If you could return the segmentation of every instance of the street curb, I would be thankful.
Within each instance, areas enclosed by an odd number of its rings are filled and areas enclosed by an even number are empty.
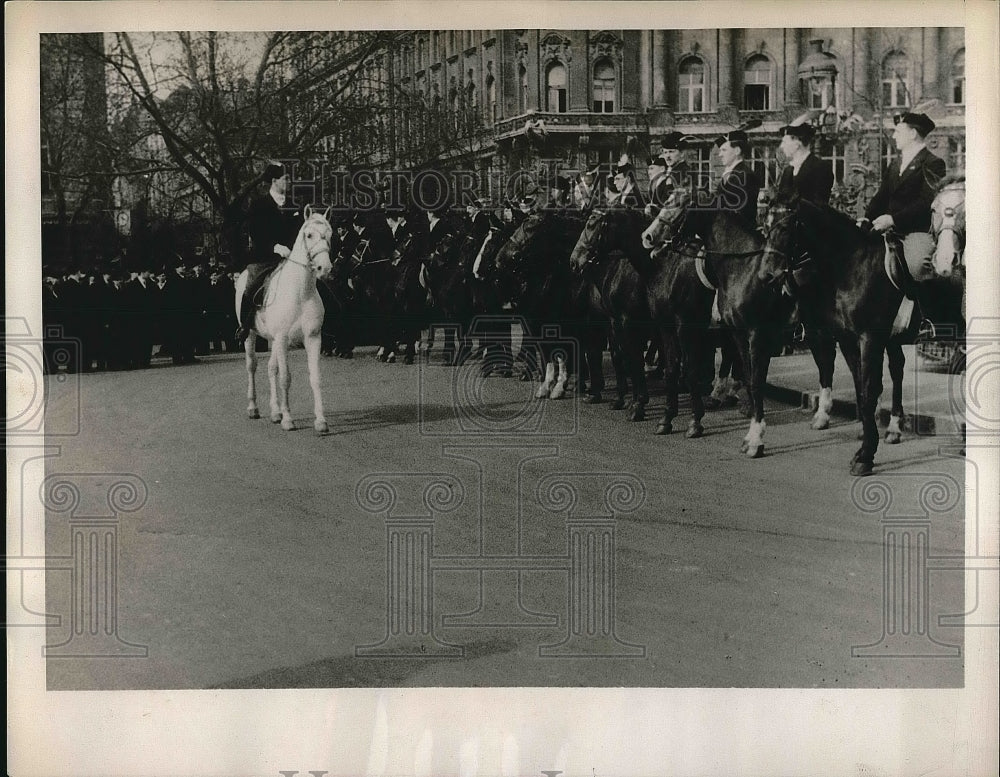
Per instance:
[[[952,416],[940,414],[906,413],[904,431],[911,431],[919,436],[937,436],[958,435],[962,432]],[[765,387],[765,397],[788,404],[796,405],[805,410],[815,412],[818,407],[819,391],[809,391],[781,386],[768,382]],[[857,404],[855,400],[834,399],[831,415],[851,420],[857,420]],[[881,426],[887,426],[891,414],[888,408],[880,408],[876,419]]]

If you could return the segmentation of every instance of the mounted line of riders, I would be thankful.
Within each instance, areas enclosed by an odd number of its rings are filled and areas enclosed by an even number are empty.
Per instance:
[[[886,440],[898,443],[904,417],[901,401],[903,345],[936,326],[949,325],[958,340],[964,337],[964,178],[945,179],[945,165],[924,143],[935,124],[921,112],[898,117],[893,139],[901,155],[889,167],[861,222],[830,208],[832,168],[810,152],[815,132],[806,115],[781,129],[781,150],[787,161],[760,230],[758,226],[759,183],[749,163],[753,122],[720,136],[714,144],[724,171],[713,191],[702,190],[684,155],[693,138],[671,131],[648,168],[648,199],[643,195],[628,154],[604,177],[595,169],[571,179],[556,174],[505,202],[499,215],[492,215],[479,200],[466,201],[464,214],[446,204],[420,210],[386,186],[377,209],[343,214],[329,240],[330,269],[315,272],[326,316],[324,348],[348,357],[360,330],[380,346],[380,359],[413,362],[421,332],[432,323],[445,325],[444,360],[454,366],[481,355],[483,373],[539,379],[537,397],[562,397],[572,375],[587,403],[603,402],[602,352],[610,347],[618,392],[611,408],[628,408],[630,420],[643,420],[648,399],[646,366],[654,350],[666,384],[666,405],[656,433],[672,432],[682,382],[692,401],[686,437],[702,437],[705,409],[719,406],[742,383],[752,419],[742,447],[751,458],[763,455],[765,430],[763,393],[769,362],[796,331],[815,355],[821,391],[813,428],[829,426],[835,346],[838,342],[854,379],[863,431],[850,471],[870,475],[879,438],[875,419],[886,351],[893,383],[892,414]],[[294,257],[288,246],[303,215],[281,203],[289,179],[275,166],[270,191],[255,206],[250,224],[255,264],[284,265]],[[578,342],[575,356],[539,337],[555,326],[561,339]],[[518,320],[531,345],[513,354],[510,319]],[[243,328],[255,321],[251,292],[243,300]],[[260,274],[251,266],[249,290],[261,288]],[[722,349],[722,366],[716,371],[715,348]],[[274,294],[264,291],[264,311]]]

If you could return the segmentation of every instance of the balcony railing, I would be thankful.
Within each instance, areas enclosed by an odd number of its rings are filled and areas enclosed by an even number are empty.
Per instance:
[[[526,121],[543,120],[548,131],[562,131],[581,132],[634,130],[645,129],[645,124],[639,124],[639,114],[633,111],[610,113],[576,112],[557,113],[553,112],[541,112],[527,113],[499,120],[495,127],[498,139],[509,138],[523,133]]]

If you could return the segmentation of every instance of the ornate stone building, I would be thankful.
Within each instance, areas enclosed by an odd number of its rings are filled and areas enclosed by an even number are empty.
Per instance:
[[[431,30],[402,32],[374,63],[384,80],[387,110],[383,157],[388,165],[417,166],[424,164],[473,165],[483,173],[483,192],[495,198],[493,175],[549,160],[570,171],[612,163],[628,147],[640,168],[649,158],[658,136],[674,128],[698,138],[688,155],[709,184],[716,173],[712,142],[718,134],[754,118],[762,123],[752,134],[754,164],[767,185],[775,182],[781,163],[776,154],[779,127],[806,111],[821,130],[814,150],[833,167],[842,205],[849,207],[876,184],[893,150],[890,140],[893,115],[921,106],[939,126],[927,141],[932,151],[945,159],[950,169],[964,168],[964,28],[798,28],[792,29],[612,30]],[[541,125],[547,130],[544,144],[530,142],[531,130]]]

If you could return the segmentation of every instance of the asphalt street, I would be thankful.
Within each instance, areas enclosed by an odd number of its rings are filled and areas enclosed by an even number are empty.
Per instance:
[[[49,381],[48,428],[79,428],[79,435],[58,437],[46,470],[100,491],[121,474],[143,484],[148,494],[124,511],[106,509],[116,544],[91,548],[92,560],[117,556],[98,615],[73,598],[89,571],[55,571],[48,574],[46,611],[63,615],[48,637],[50,645],[118,645],[116,657],[75,657],[71,646],[46,661],[49,689],[150,689],[397,686],[952,687],[963,685],[962,630],[938,618],[963,611],[964,575],[932,560],[962,554],[964,531],[964,465],[935,438],[909,435],[901,445],[879,447],[875,477],[858,481],[847,473],[858,427],[841,419],[825,432],[811,430],[804,410],[768,402],[765,457],[750,461],[739,449],[748,424],[733,408],[708,413],[704,439],[653,435],[664,397],[655,384],[647,421],[631,423],[607,406],[532,398],[532,385],[432,362],[412,366],[380,364],[364,349],[352,360],[321,360],[329,435],[314,434],[304,352],[291,355],[293,431],[246,417],[243,357],[223,353],[189,366],[82,375],[79,380]],[[74,557],[72,514],[47,511],[46,553]],[[942,477],[953,493],[922,514],[916,496]],[[263,361],[258,376],[261,410],[267,415],[266,373]],[[417,634],[386,640],[402,623],[418,623]],[[879,492],[914,509],[881,510]],[[92,617],[100,620],[99,639],[84,640]],[[899,516],[909,519],[909,533],[889,530]]]

